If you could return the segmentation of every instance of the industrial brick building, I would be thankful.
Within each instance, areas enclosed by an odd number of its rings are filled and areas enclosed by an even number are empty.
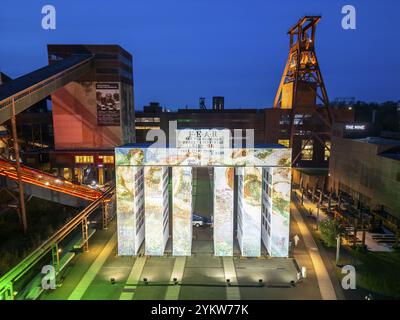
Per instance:
[[[354,199],[359,202],[360,206],[366,207],[372,211],[382,216],[390,228],[391,223],[394,230],[400,226],[400,141],[375,137],[356,139],[333,137],[332,142],[332,149],[329,168],[330,178],[330,185],[337,194],[340,191],[347,193]]]
[[[70,179],[76,179],[82,182],[97,181],[101,184],[114,177],[114,160],[113,151],[115,146],[134,141],[134,122],[132,56],[118,45],[48,45],[49,65],[71,55],[89,55],[94,57],[90,71],[84,74],[79,80],[71,82],[51,94],[54,132],[54,150],[50,154],[51,167],[58,169],[60,175]]]

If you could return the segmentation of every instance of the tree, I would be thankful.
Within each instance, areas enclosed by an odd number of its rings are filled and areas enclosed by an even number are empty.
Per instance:
[[[319,223],[319,227],[321,234],[323,242],[329,247],[335,247],[337,243],[337,238],[338,236],[342,236],[345,232],[344,228],[337,220],[333,220],[328,218],[324,220]]]

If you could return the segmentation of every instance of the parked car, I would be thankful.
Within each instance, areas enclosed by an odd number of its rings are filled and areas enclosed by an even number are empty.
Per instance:
[[[193,226],[198,227],[206,225],[211,225],[212,223],[212,219],[205,217],[195,213],[193,213],[192,218],[192,222]]]

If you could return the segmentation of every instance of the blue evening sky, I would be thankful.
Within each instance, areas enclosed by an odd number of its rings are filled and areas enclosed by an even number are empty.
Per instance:
[[[226,107],[268,107],[272,105],[288,53],[288,41],[287,31],[303,14],[321,14],[322,19],[317,30],[316,50],[330,99],[337,97],[354,97],[359,100],[372,101],[400,100],[399,90],[400,58],[400,40],[397,21],[400,13],[400,1],[395,0],[234,0],[122,0],[92,1],[72,0],[0,0],[0,70],[14,78],[45,65],[47,61],[46,44],[51,43],[118,44],[133,54],[134,60],[134,77],[135,105],[138,110],[150,101],[157,101],[172,109],[185,106],[197,107],[200,95],[206,97],[206,104],[210,107],[212,95],[224,95]],[[57,30],[43,30],[41,26],[41,7],[46,4],[55,5],[57,12]],[[357,30],[343,30],[341,26],[341,7],[347,4],[355,5],[357,12]]]

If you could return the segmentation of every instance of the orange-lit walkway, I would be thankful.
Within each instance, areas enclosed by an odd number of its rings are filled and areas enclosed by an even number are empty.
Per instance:
[[[93,201],[99,198],[103,194],[101,191],[95,190],[87,186],[70,182],[64,179],[56,177],[50,174],[31,168],[22,165],[21,170],[22,182],[49,189],[66,194],[83,199]],[[13,180],[17,180],[17,173],[14,163],[4,159],[0,159],[0,176],[4,176]]]

